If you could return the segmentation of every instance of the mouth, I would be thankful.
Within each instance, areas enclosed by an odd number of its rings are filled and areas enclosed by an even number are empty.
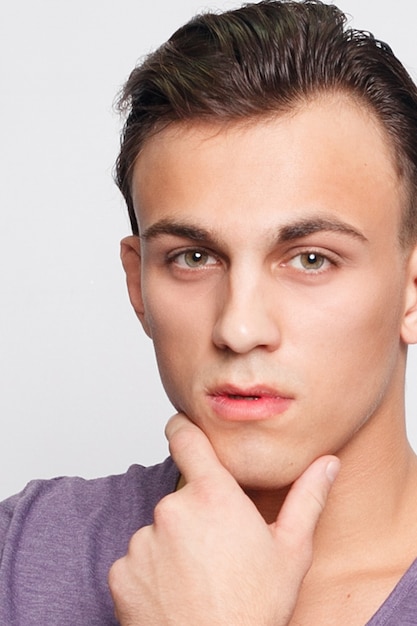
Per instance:
[[[229,394],[227,394],[228,396],[229,397],[236,400],[251,400],[255,401],[260,399],[263,396],[255,395],[251,396],[249,395]]]
[[[272,419],[281,414],[288,409],[293,400],[293,398],[281,392],[262,386],[253,387],[245,389],[241,389],[227,385],[215,389],[208,394],[208,400],[211,407],[218,418],[227,421],[254,421]]]

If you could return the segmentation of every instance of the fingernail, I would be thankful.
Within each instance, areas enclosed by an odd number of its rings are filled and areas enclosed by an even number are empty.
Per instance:
[[[340,468],[340,461],[336,459],[329,462],[326,468],[326,474],[330,482],[333,483],[335,480],[339,472]]]

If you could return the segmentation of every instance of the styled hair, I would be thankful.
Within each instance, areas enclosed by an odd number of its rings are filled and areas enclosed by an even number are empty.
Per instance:
[[[124,87],[118,106],[126,115],[115,172],[116,181],[126,200],[133,232],[138,235],[138,224],[134,212],[131,191],[132,173],[136,159],[147,139],[171,123],[198,120],[229,122],[287,112],[325,92],[343,92],[351,96],[373,113],[382,125],[391,141],[399,176],[405,180],[408,194],[400,237],[404,246],[417,237],[416,199],[417,183],[417,89],[409,75],[387,44],[375,39],[371,33],[346,27],[346,17],[336,6],[324,4],[318,0],[264,0],[231,11],[198,15],[174,33],[170,39],[134,69]]]

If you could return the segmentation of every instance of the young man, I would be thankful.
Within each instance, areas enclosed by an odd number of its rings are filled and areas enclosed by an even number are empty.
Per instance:
[[[0,616],[4,624],[111,624],[334,625],[417,625],[417,465],[404,428],[404,385],[407,345],[417,341],[416,88],[389,48],[368,34],[344,30],[344,17],[335,7],[313,2],[302,3],[266,1],[224,14],[196,17],[131,74],[121,103],[128,112],[117,169],[118,183],[126,198],[134,234],[121,242],[131,304],[155,347],[163,383],[178,413],[166,427],[173,458],[154,468],[133,467],[123,476],[85,482],[77,479],[37,482],[2,506],[0,521],[2,543]]]

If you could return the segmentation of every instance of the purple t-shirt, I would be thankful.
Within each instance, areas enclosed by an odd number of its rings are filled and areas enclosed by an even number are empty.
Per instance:
[[[126,552],[129,540],[137,529],[153,522],[153,509],[161,498],[174,490],[178,479],[178,471],[170,458],[163,463],[149,468],[134,465],[123,475],[91,480],[76,478],[61,478],[30,483],[22,493],[7,500],[0,505],[0,626],[111,626],[117,624],[107,583],[108,572],[112,563]],[[415,561],[385,602],[366,626],[417,626],[417,561]]]
[[[152,523],[154,507],[161,498],[175,489],[179,472],[170,458],[163,463],[149,468],[134,465],[123,475],[91,480],[76,478],[61,478],[30,483],[22,493],[7,500],[0,505],[0,626],[104,626],[117,624],[107,582],[109,568],[114,561],[126,553],[130,538],[140,527]]]

